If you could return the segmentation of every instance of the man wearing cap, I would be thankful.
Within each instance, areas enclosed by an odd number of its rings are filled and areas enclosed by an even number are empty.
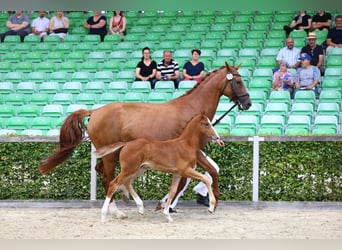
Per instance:
[[[313,32],[309,32],[307,39],[307,45],[302,48],[301,51],[301,55],[304,53],[310,55],[311,59],[310,63],[312,64],[310,65],[316,66],[320,69],[322,76],[324,72],[323,64],[324,60],[324,55],[323,48],[322,46],[317,44],[316,42],[317,38],[316,34]]]
[[[294,95],[292,96],[295,96],[296,92],[302,90],[311,90],[315,92],[316,96],[318,95],[318,89],[317,85],[320,81],[321,77],[320,70],[315,66],[311,65],[310,61],[312,60],[311,56],[307,53],[303,53],[301,57],[299,58],[301,62],[302,67],[298,69],[297,73],[294,80],[295,84]]]
[[[329,49],[333,47],[342,48],[342,15],[337,15],[335,18],[335,23],[336,27],[329,29],[326,42],[328,46],[327,51],[327,55],[329,50]]]

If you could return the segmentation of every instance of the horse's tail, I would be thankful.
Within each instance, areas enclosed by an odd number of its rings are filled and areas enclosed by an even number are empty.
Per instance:
[[[109,154],[118,150],[124,147],[126,143],[124,142],[116,142],[118,143],[111,144],[100,148],[94,152],[92,153],[98,158]]]
[[[72,155],[73,151],[77,145],[81,143],[83,139],[84,132],[86,129],[85,123],[84,125],[83,120],[86,116],[89,116],[91,111],[82,109],[74,112],[67,117],[62,126],[60,130],[59,147],[55,153],[48,158],[47,158],[45,163],[39,166],[39,170],[42,174],[46,174],[50,172],[55,167],[60,164]]]

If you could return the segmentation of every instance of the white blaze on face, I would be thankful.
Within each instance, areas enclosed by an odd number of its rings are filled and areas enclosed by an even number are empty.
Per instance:
[[[220,137],[215,129],[212,125],[212,124],[209,119],[210,118],[207,118],[208,122],[209,123],[212,130],[214,131],[215,135],[216,138],[214,139],[220,139]]]

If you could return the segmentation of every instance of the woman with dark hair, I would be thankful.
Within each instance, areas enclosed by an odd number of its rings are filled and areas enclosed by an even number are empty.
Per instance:
[[[124,35],[126,35],[126,18],[124,15],[123,11],[114,11],[114,16],[110,18],[109,29],[111,34],[119,34],[122,40],[124,39]]]
[[[101,15],[101,11],[97,10],[94,11],[94,16],[88,18],[86,22],[84,23],[84,27],[88,29],[90,34],[100,35],[102,43],[104,40],[104,38],[107,33],[107,27],[106,29],[107,20],[105,16]]]
[[[141,61],[137,64],[135,73],[136,77],[135,81],[150,81],[151,85],[151,88],[154,89],[154,87],[156,80],[155,78],[157,65],[155,61],[151,59],[151,53],[150,48],[146,47],[142,49],[142,56]]]
[[[198,49],[194,49],[191,51],[192,55],[192,59],[186,62],[183,68],[183,75],[184,79],[182,80],[196,80],[198,84],[201,81],[204,76],[204,64],[198,60],[201,54],[201,51]]]

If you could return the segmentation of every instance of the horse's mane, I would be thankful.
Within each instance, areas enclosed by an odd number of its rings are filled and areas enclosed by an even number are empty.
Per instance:
[[[178,97],[182,97],[190,94],[200,85],[207,81],[207,79],[211,77],[212,75],[218,71],[223,68],[225,68],[225,66],[223,66],[218,69],[214,70],[210,72],[203,78],[201,82],[197,83],[194,87],[183,94],[184,95],[182,95]]]

